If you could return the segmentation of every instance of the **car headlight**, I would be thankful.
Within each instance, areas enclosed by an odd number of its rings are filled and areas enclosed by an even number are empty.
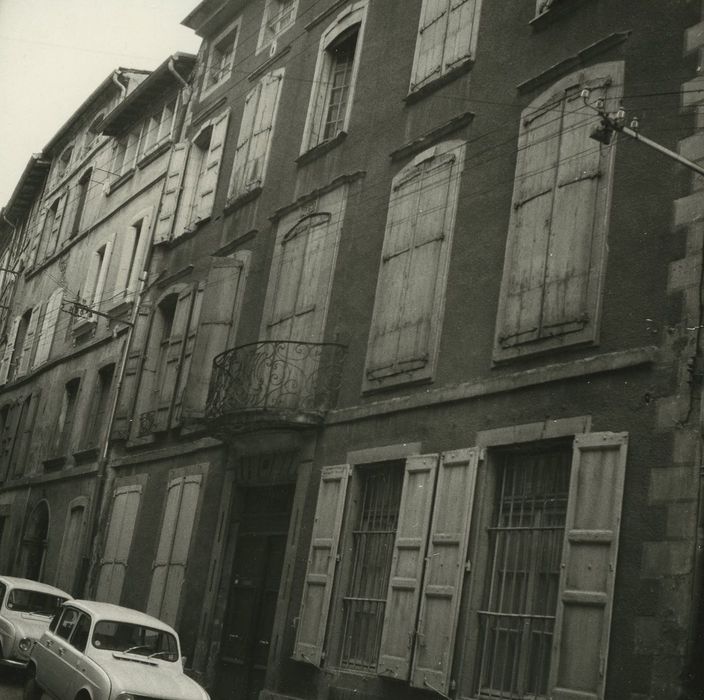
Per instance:
[[[138,700],[137,696],[131,693],[121,693],[121,694],[117,696],[116,700]]]
[[[25,653],[29,653],[34,645],[34,640],[30,638],[26,637],[21,639],[18,645],[19,650]]]

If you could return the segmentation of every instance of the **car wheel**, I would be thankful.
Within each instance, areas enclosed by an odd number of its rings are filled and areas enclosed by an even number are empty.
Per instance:
[[[42,695],[42,691],[38,684],[33,676],[28,678],[25,684],[24,689],[23,700],[41,700]]]

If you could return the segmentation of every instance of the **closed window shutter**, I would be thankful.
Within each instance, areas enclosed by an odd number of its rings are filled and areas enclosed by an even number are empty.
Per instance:
[[[302,150],[304,152],[323,141],[323,129],[325,121],[328,96],[332,85],[331,80],[332,60],[329,52],[323,51],[318,59],[321,71],[317,74],[317,78],[313,83],[311,100],[308,117],[309,128],[308,141]]]
[[[321,476],[309,555],[296,638],[293,654],[294,659],[318,666],[321,664],[325,634],[337,557],[347,486],[351,469],[350,465],[345,464],[323,468]]]
[[[447,33],[449,8],[451,0],[424,0],[418,34],[416,49],[416,56],[411,87],[412,91],[442,74],[443,58],[444,46]]]
[[[627,433],[592,433],[575,436],[568,506],[567,510],[558,602],[550,670],[550,697],[556,700],[603,700],[616,568],[628,438]]]
[[[142,302],[139,308],[131,343],[127,353],[127,358],[112,429],[112,439],[125,439],[129,436],[134,404],[146,347],[152,320],[151,306],[150,302]]]
[[[416,623],[434,492],[438,460],[439,456],[435,454],[407,457],[399,512],[399,516],[384,617],[382,637],[377,670],[380,675],[403,680],[408,679],[411,665],[412,643]]]
[[[138,512],[142,489],[141,485],[132,485],[117,488],[114,492],[112,514],[104,546],[100,572],[97,585],[95,599],[101,601],[119,604]]]
[[[196,207],[196,217],[200,220],[209,217],[212,213],[226,135],[229,117],[229,109],[213,121],[212,132],[208,152],[205,157],[206,161],[203,173],[198,184]]]
[[[504,348],[539,338],[545,268],[548,246],[561,128],[561,103],[554,102],[535,113],[524,116],[519,141],[512,210],[510,219],[504,276],[503,305],[499,315],[498,343]]]
[[[33,358],[34,342],[38,325],[41,305],[38,305],[32,309],[26,332],[23,346],[20,355],[17,360],[17,371],[15,375],[16,378],[25,374],[28,369]]]
[[[191,475],[173,480],[169,485],[166,506],[160,540],[154,565],[147,612],[172,625],[176,624],[185,571],[195,520],[202,475]]]
[[[601,178],[608,166],[604,161],[607,148],[589,138],[594,123],[584,111],[583,100],[576,90],[566,101],[564,113],[552,219],[546,264],[544,296],[541,323],[541,335],[580,330],[588,321],[588,297],[594,230],[598,223],[595,219]],[[591,99],[607,98],[604,86],[592,86]]]
[[[213,258],[203,295],[198,329],[193,354],[199,361],[192,363],[181,394],[177,399],[176,405],[181,404],[181,414],[183,418],[199,418],[204,416],[213,362],[216,356],[225,351],[231,335],[235,311],[238,307],[244,288],[244,265],[242,261],[231,258]]]
[[[202,312],[206,282],[200,282],[195,290],[180,362],[170,421],[171,428],[181,425],[183,396],[193,365],[194,352],[199,326],[200,317]],[[206,358],[200,355],[196,355],[199,364],[205,363]],[[217,290],[222,294],[224,290]]]
[[[13,453],[13,462],[17,464],[24,474],[27,474],[30,466],[34,464],[35,460],[35,453],[38,446],[32,444],[32,438],[38,410],[41,398],[41,390],[37,390],[32,396],[27,410],[27,414],[22,417],[22,425],[17,427],[23,432],[15,438],[21,441]]]
[[[101,264],[97,278],[96,286],[90,304],[92,309],[96,310],[100,310],[102,304],[105,291],[105,286],[111,258],[113,246],[113,241],[109,240],[105,245]]]
[[[55,585],[63,590],[73,594],[78,572],[80,568],[80,562],[81,550],[86,523],[86,508],[82,506],[76,506],[71,509],[66,527],[61,550],[60,563],[57,569]]]
[[[427,553],[427,562],[423,583],[410,685],[448,695],[452,657],[459,610],[461,590],[466,568],[466,557],[474,500],[474,492],[481,451],[479,447],[444,453],[441,457]]]
[[[33,367],[36,367],[48,360],[60,313],[63,297],[63,289],[59,288],[54,291],[49,298],[41,326]]]
[[[159,386],[155,387],[157,397],[154,430],[166,430],[170,424],[171,412],[174,400],[187,337],[189,333],[189,322],[195,298],[202,296],[197,293],[197,286],[193,285],[186,288],[179,294],[167,347],[164,367],[158,377]]]
[[[16,339],[21,320],[21,316],[16,316],[13,320],[8,333],[7,342],[2,360],[0,363],[0,384],[3,384],[7,382],[12,359],[14,352]]]
[[[175,218],[183,185],[183,181],[190,143],[186,142],[174,144],[161,202],[159,216],[154,233],[154,245],[164,243],[171,239]]]
[[[450,0],[447,34],[445,44],[444,68],[447,70],[467,59],[472,58],[474,34],[474,25],[476,18],[478,0]]]
[[[229,194],[229,198],[235,198],[247,191],[246,180],[246,175],[256,114],[262,89],[262,82],[260,82],[246,95],[244,108],[234,161]]]
[[[31,249],[30,247],[27,265],[30,268],[35,264],[45,224],[47,214],[47,210],[43,209],[40,214],[32,231]]]
[[[59,238],[60,230],[67,199],[67,194],[61,197],[58,203],[55,216],[50,234],[50,239],[47,248],[47,255],[53,254],[57,246]]]
[[[254,124],[245,177],[245,189],[249,190],[262,185],[264,177],[269,149],[274,126],[284,71],[280,69],[264,77],[261,82],[261,92]]]
[[[2,442],[0,446],[0,472],[3,476],[2,480],[5,481],[9,475],[10,458],[13,451],[14,443],[17,436],[17,430],[21,412],[21,405],[18,403],[11,405],[8,411],[7,418],[3,427],[2,438]]]

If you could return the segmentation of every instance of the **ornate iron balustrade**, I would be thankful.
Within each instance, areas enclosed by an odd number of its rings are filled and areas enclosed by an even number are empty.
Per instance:
[[[257,423],[307,426],[321,423],[327,410],[335,404],[340,384],[342,367],[346,353],[346,346],[330,343],[311,343],[291,341],[262,341],[233,348],[215,357],[205,415],[211,424],[218,424],[230,430],[242,429]]]

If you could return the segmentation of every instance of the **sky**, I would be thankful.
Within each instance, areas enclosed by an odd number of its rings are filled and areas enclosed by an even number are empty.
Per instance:
[[[191,30],[180,25],[180,21],[198,4],[200,0],[0,0],[0,207],[6,204],[32,153],[40,152],[51,138],[95,88],[117,67],[153,69],[176,51],[196,53],[201,40]]]

